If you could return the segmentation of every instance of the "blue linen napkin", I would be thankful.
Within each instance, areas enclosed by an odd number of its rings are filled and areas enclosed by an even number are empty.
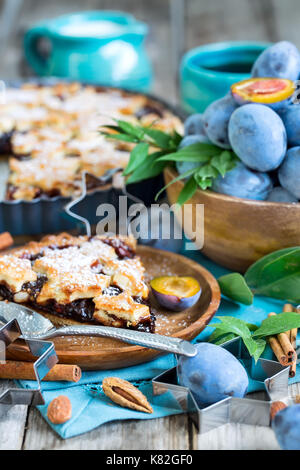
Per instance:
[[[63,438],[69,438],[89,431],[109,421],[135,419],[150,419],[183,413],[178,404],[172,397],[164,395],[153,404],[151,379],[168,369],[177,365],[174,355],[166,355],[148,363],[126,368],[103,371],[83,372],[81,380],[77,383],[55,382],[42,382],[45,405],[37,407],[44,418],[57,433]],[[153,407],[153,414],[147,414],[123,408],[113,404],[101,391],[102,379],[109,376],[114,376],[128,380],[137,385],[146,396]],[[251,306],[239,305],[223,298],[217,315],[230,315],[255,324],[260,324],[262,320],[266,318],[266,314],[271,311],[278,312],[282,311],[283,302],[272,299],[257,296]],[[47,408],[52,399],[60,395],[67,395],[72,405],[72,418],[66,423],[57,426],[47,420]],[[183,254],[201,264],[217,277],[230,272],[209,260],[198,251],[183,251]],[[208,326],[194,341],[205,341],[214,329]],[[264,385],[260,382],[250,380],[248,391],[260,390]],[[30,381],[18,381],[19,386],[26,388],[34,388],[37,383]],[[271,350],[268,346],[262,356],[266,358],[274,358]],[[300,370],[298,366],[296,376],[289,383],[300,382]]]

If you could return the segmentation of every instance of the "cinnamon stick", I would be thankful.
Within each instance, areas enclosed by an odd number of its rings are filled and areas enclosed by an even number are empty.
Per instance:
[[[290,331],[291,343],[294,349],[296,350],[296,341],[298,328],[295,328]],[[295,377],[296,372],[297,360],[297,353],[296,356],[290,368],[289,376],[291,377]],[[299,313],[299,309],[297,308],[296,308],[292,310]]]
[[[280,345],[279,341],[274,337],[270,337],[269,336],[268,341],[273,352],[277,359],[283,366],[287,366],[288,365],[288,361],[286,356]]]
[[[296,353],[293,347],[287,334],[285,333],[280,333],[276,336],[284,353],[287,358],[287,362],[291,362],[295,359]],[[272,312],[267,316],[272,316],[277,315],[273,312]]]
[[[33,363],[28,362],[16,361],[7,361],[4,363],[0,363],[0,379],[8,379],[31,380],[35,380],[36,378],[34,372]],[[56,364],[49,372],[44,378],[43,381],[59,381],[78,382],[81,377],[81,369],[76,365],[60,364]]]
[[[295,311],[293,309],[293,305],[292,305],[288,303],[286,304],[285,304],[283,308],[283,312],[291,312]],[[292,344],[293,344],[292,341],[292,331],[294,330],[290,330],[285,332],[285,334],[287,334],[287,336],[288,336],[291,343]]]

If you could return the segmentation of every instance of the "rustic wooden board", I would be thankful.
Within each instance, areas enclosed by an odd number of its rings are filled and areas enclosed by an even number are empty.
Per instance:
[[[199,300],[193,307],[182,312],[176,313],[165,310],[160,307],[151,298],[151,303],[154,307],[156,318],[156,332],[168,336],[173,336],[189,340],[197,336],[205,327],[219,307],[220,297],[220,291],[217,281],[207,270],[197,263],[180,255],[140,245],[138,252],[145,267],[148,281],[156,276],[167,275],[177,275],[192,276],[196,278],[202,287],[202,292]],[[132,346],[117,340],[106,338],[82,337],[69,336],[54,339],[56,352],[61,363],[76,364],[87,370],[107,369],[125,367],[149,361],[161,353],[157,351],[137,346]],[[14,342],[9,348],[9,358],[17,360],[30,360],[31,357],[25,345]]]

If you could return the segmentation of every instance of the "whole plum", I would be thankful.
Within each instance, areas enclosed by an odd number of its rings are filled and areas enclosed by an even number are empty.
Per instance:
[[[246,167],[242,162],[238,162],[233,169],[226,173],[224,177],[220,175],[213,181],[212,190],[216,192],[242,198],[258,200],[265,200],[272,189],[272,183],[271,179],[267,173],[255,172]]]
[[[197,346],[197,355],[193,357],[189,357],[180,356],[177,367],[178,377],[180,385],[187,387],[191,390],[194,395],[196,400],[199,405],[211,404],[229,397],[244,397],[247,391],[248,383],[248,377],[246,372],[242,365],[232,354],[222,347],[208,343],[199,343]]]
[[[278,175],[281,186],[287,190],[298,199],[300,199],[300,146],[292,148],[288,150],[285,158],[280,168],[279,167]]]
[[[288,203],[294,203],[298,202],[298,199],[285,189],[279,186],[274,188],[273,188],[268,197],[267,196],[267,201],[275,202]]]
[[[278,442],[281,448],[285,450],[300,450],[300,403],[292,406],[285,408],[279,411],[275,416],[272,422],[272,428],[274,431]]]
[[[278,111],[278,115],[279,114],[284,124],[286,129],[288,145],[292,147],[300,145],[300,106],[292,104],[285,108]]]
[[[247,104],[240,107],[234,111],[230,119],[228,128],[229,132],[229,138],[232,148],[245,165],[252,169],[263,172],[275,169],[280,165],[286,153],[287,145],[286,131],[282,121],[276,112],[266,106],[259,104]]]
[[[294,81],[298,79],[300,72],[300,55],[296,46],[290,42],[286,41],[281,41],[274,44],[263,51],[259,56],[253,65],[251,73],[253,77],[274,77],[290,79]]]
[[[234,111],[238,106],[231,94],[227,94],[226,96],[210,104],[205,111],[203,115],[203,119],[205,131],[210,141],[215,144],[221,147],[226,149],[230,149],[231,147],[228,137],[228,126],[229,120],[231,116]]]
[[[201,135],[205,137],[206,137],[203,120],[203,115],[199,113],[190,115],[185,121],[184,124],[184,132],[185,136],[194,135]]]

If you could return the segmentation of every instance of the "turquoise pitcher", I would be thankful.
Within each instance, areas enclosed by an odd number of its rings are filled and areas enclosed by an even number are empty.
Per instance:
[[[146,92],[150,90],[152,79],[152,68],[144,47],[144,41],[149,29],[146,24],[136,20],[132,15],[114,11],[87,11],[63,16],[37,24],[26,32],[24,39],[25,56],[38,76],[54,76],[61,77],[109,86],[116,86]],[[38,44],[42,38],[46,38],[50,44],[50,51],[46,58],[41,54]]]

